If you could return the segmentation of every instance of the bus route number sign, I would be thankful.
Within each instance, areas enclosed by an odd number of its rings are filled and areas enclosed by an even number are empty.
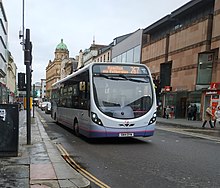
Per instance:
[[[139,67],[131,66],[132,67],[124,66],[106,66],[105,69],[102,70],[102,73],[112,73],[127,74],[138,74],[139,72]]]

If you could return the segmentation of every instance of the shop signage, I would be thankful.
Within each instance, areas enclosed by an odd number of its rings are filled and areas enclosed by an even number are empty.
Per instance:
[[[165,86],[164,89],[166,92],[172,91],[172,87],[170,86]]]
[[[215,90],[220,89],[220,82],[212,82],[210,85],[210,89],[213,90]]]
[[[209,95],[220,95],[220,91],[208,91],[204,94]]]

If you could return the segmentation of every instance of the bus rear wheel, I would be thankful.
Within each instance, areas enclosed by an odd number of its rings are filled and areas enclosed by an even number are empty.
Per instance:
[[[74,124],[74,132],[77,137],[79,137],[80,136],[78,123],[76,121]]]

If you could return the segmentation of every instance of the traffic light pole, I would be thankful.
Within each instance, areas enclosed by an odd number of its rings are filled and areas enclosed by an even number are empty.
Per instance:
[[[35,84],[33,84],[33,117],[34,119],[35,107],[35,103],[34,99],[35,97]]]
[[[31,143],[31,117],[30,102],[30,67],[29,63],[26,63],[26,110],[27,126],[27,145],[30,145]]]
[[[30,30],[28,29],[26,29],[25,50],[24,53],[24,62],[26,66],[26,109],[27,127],[27,145],[30,145],[31,143],[31,117],[30,100],[31,82],[31,60],[32,62],[31,55],[31,51],[32,49],[30,39]]]

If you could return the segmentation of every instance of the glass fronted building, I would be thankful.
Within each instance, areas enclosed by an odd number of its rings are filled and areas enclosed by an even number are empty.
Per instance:
[[[143,29],[139,29],[133,33],[129,35],[123,40],[115,45],[113,43],[112,52],[112,62],[121,62],[140,63],[141,61],[141,49],[142,39]]]
[[[3,5],[2,0],[0,0],[0,23],[1,21],[0,28],[0,103],[6,103],[7,101],[7,95],[6,78],[7,66],[8,56],[8,52],[7,48],[8,44],[8,25],[6,16]]]

